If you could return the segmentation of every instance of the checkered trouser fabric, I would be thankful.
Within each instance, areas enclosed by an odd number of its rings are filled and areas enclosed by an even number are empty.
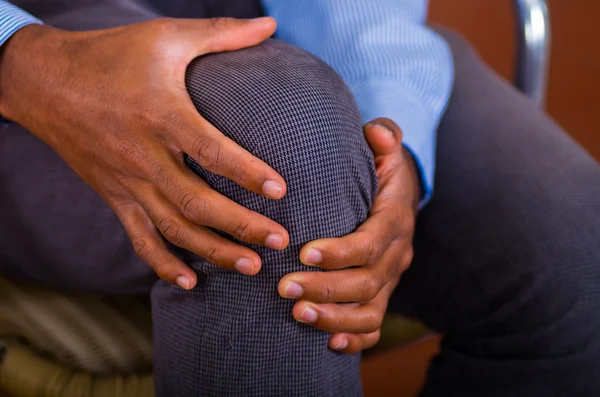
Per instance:
[[[288,248],[280,252],[252,245],[263,259],[263,268],[257,276],[249,277],[221,269],[198,257],[182,254],[199,274],[199,284],[191,293],[166,284],[158,284],[153,293],[155,340],[157,387],[158,396],[361,396],[359,356],[342,355],[327,349],[328,334],[297,322],[292,317],[293,301],[279,298],[276,284],[286,273],[312,270],[298,262],[299,251],[304,244],[318,238],[342,236],[354,230],[366,217],[377,188],[372,155],[363,136],[360,117],[352,96],[336,73],[321,61],[298,49],[272,39],[258,46],[235,52],[210,55],[196,60],[189,68],[186,81],[190,95],[199,112],[223,133],[269,164],[284,177],[288,185],[288,193],[284,199],[277,201],[267,199],[246,190],[227,179],[208,172],[188,157],[186,162],[197,174],[225,196],[282,224],[289,231],[291,242]]]

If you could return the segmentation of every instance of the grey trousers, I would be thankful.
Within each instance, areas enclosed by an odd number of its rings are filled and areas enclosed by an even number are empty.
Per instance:
[[[460,38],[442,31],[452,48],[456,67],[456,82],[451,102],[439,130],[435,196],[418,218],[415,239],[415,259],[392,297],[390,310],[414,316],[445,335],[440,355],[432,362],[423,396],[592,396],[600,392],[600,227],[600,166],[535,106],[488,70]],[[346,234],[365,218],[375,189],[372,160],[360,131],[359,119],[352,98],[339,79],[323,63],[297,50],[273,41],[252,50],[209,56],[193,64],[188,75],[188,88],[201,113],[225,132],[278,169],[289,182],[289,197],[274,206],[189,163],[200,175],[225,194],[280,221],[291,231],[292,246],[282,253],[259,251],[266,265],[259,277],[249,278],[217,269],[200,259],[181,252],[199,274],[199,287],[188,293],[158,281],[152,291],[155,331],[155,365],[158,396],[230,395],[333,396],[361,395],[357,356],[343,356],[326,350],[327,335],[292,321],[291,304],[277,297],[276,284],[280,275],[303,268],[295,259],[300,245],[313,238]],[[52,151],[18,126],[3,126],[0,137],[0,272],[60,288],[92,290],[104,293],[148,293],[155,280],[148,268],[135,257],[125,233],[110,210]],[[250,16],[261,14],[257,2],[158,1],[140,5],[124,1],[83,1],[78,8],[28,0],[15,2],[51,23],[71,29],[92,29],[145,20],[161,15],[205,17],[221,15]]]

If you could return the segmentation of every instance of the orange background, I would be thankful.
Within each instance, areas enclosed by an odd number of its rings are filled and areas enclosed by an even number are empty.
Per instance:
[[[548,0],[552,33],[552,48],[547,112],[591,153],[600,159],[600,132],[597,126],[600,103],[600,36],[599,32],[600,0]],[[506,79],[512,80],[515,51],[514,19],[512,0],[430,0],[430,21],[453,29],[463,34],[475,47],[483,59]],[[367,358],[363,362],[363,381],[366,397],[406,397],[415,396],[423,382],[427,363],[437,349],[439,339],[431,338],[412,345]]]

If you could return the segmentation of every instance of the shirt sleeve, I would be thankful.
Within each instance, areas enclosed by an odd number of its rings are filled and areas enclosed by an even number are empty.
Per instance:
[[[311,52],[326,62],[343,78],[355,97],[364,122],[380,117],[387,117],[397,123],[403,131],[405,146],[411,151],[420,171],[425,194],[422,205],[426,203],[433,190],[435,158],[436,130],[449,99],[453,81],[453,65],[451,53],[446,42],[434,32],[425,26],[427,0],[261,0],[267,15],[274,17],[278,23],[277,38]]]
[[[34,17],[17,7],[11,4],[6,1],[0,0],[0,46],[4,44],[16,31],[25,26],[32,24],[41,23],[38,19]]]

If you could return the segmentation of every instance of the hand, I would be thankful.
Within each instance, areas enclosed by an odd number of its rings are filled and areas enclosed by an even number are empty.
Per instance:
[[[417,209],[420,198],[420,181],[410,153],[401,146],[401,129],[389,119],[378,119],[365,125],[365,135],[375,155],[376,169],[380,187],[369,217],[355,232],[344,237],[316,240],[305,245],[301,250],[300,259],[304,264],[334,270],[329,272],[301,272],[288,274],[282,278],[279,284],[279,292],[282,297],[299,299],[293,310],[293,315],[298,321],[312,325],[322,330],[333,333],[329,341],[329,348],[348,353],[354,353],[372,346],[379,340],[381,323],[387,308],[388,301],[402,274],[410,264],[413,255],[412,240]]]
[[[161,235],[173,244],[193,252],[220,266],[250,275],[256,274],[261,266],[261,259],[254,251],[221,237],[208,228],[216,228],[246,242],[283,250],[290,240],[284,227],[265,217],[245,208],[213,190],[184,165],[183,155],[188,154],[209,171],[227,177],[249,190],[274,199],[282,198],[286,191],[285,181],[277,172],[226,137],[198,114],[186,90],[185,73],[190,61],[203,54],[240,49],[261,43],[275,31],[274,19],[238,20],[224,18],[199,20],[162,19],[113,29],[84,32],[68,32],[47,26],[31,25],[19,30],[5,46],[0,62],[0,113],[25,127],[53,148],[82,179],[99,193],[117,214],[132,241],[135,251],[166,281],[175,282],[185,289],[192,289],[197,282],[195,273],[169,251]]]

